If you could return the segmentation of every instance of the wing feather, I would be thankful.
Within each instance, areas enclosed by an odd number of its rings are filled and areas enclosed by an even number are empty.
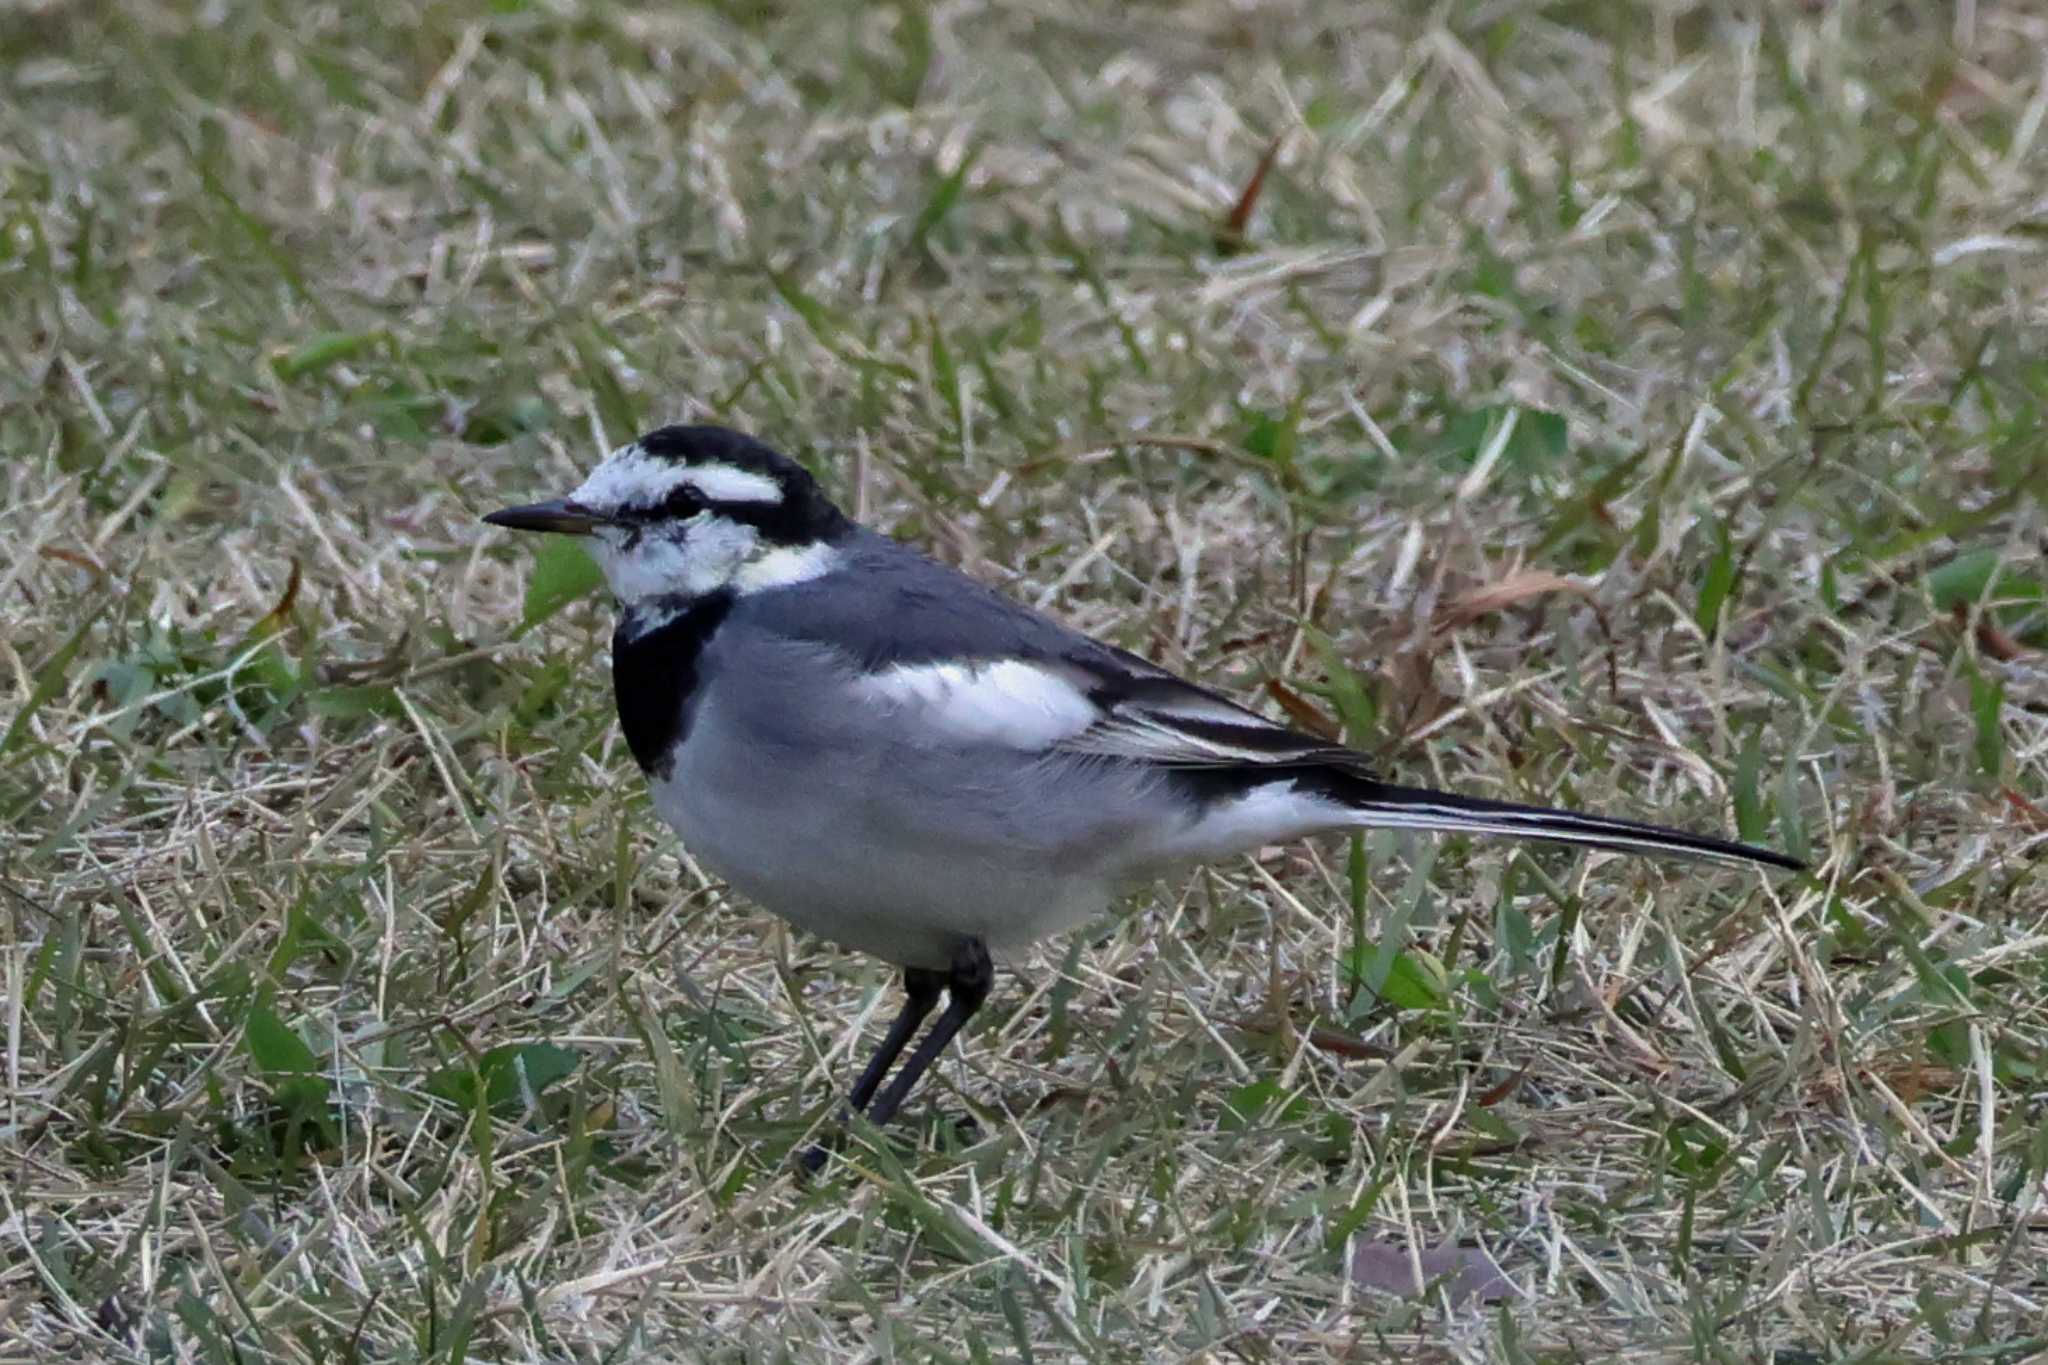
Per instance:
[[[1200,687],[1163,673],[1109,679],[1099,676],[1094,698],[1102,714],[1092,726],[1055,746],[1061,751],[1123,758],[1168,767],[1199,768],[1325,765],[1363,772],[1363,756],[1343,746],[1287,728]]]
[[[1354,751],[1274,723],[1220,695],[1160,671],[1141,661],[1106,654],[1102,657],[1051,659],[1008,658],[892,666],[866,675],[862,685],[869,698],[914,716],[929,732],[969,743],[990,742],[1012,748],[1112,758],[1162,767],[1215,769],[1313,765],[1364,773],[1364,759]]]

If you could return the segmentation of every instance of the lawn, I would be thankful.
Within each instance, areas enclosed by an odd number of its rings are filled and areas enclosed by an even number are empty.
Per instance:
[[[0,1014],[0,1360],[393,1361],[883,1360],[2021,1360],[2048,1340],[2048,135],[2048,14],[2029,5],[1361,3],[669,5],[48,1],[0,17]],[[803,459],[856,514],[1081,627],[1367,750],[1401,779],[1738,835],[1809,858],[1801,877],[1387,833],[1269,852],[1138,894],[1124,913],[1018,964],[895,1129],[859,1134],[819,1181],[791,1171],[898,1003],[893,971],[792,932],[707,879],[654,818],[612,716],[608,607],[577,554],[481,527],[483,511],[565,491],[608,447],[676,419],[738,425]]]

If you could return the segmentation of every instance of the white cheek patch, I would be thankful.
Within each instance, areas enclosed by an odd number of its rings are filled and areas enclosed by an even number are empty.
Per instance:
[[[803,546],[778,547],[756,555],[742,566],[732,580],[735,590],[743,595],[775,588],[791,586],[823,576],[838,566],[840,557],[837,550],[829,544],[818,542]]]
[[[651,456],[636,442],[617,449],[600,464],[571,496],[571,501],[604,511],[630,506],[647,507],[658,505],[679,487],[689,486],[709,501],[778,504],[783,500],[783,489],[772,477],[720,463],[685,465]]]
[[[663,597],[699,597],[731,585],[759,547],[759,537],[753,528],[707,512],[682,522],[680,539],[648,532],[630,540],[617,531],[601,531],[591,540],[591,549],[616,597],[627,606]]]
[[[741,595],[804,583],[829,573],[841,562],[837,548],[822,542],[801,546],[772,546],[763,542],[755,528],[706,511],[680,524],[680,538],[647,531],[630,540],[622,531],[602,530],[592,537],[590,547],[617,599],[630,606],[663,598],[693,599],[728,588]]]
[[[984,663],[901,665],[865,678],[863,688],[870,698],[909,712],[935,735],[965,743],[982,743],[1027,750],[1046,749],[1085,730],[1099,718],[1101,712],[1074,683],[1052,671],[1017,659]]]

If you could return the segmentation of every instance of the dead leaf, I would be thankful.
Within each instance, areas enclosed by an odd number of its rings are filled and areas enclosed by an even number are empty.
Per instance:
[[[1585,586],[1548,571],[1532,569],[1516,572],[1496,582],[1470,590],[1442,604],[1436,613],[1432,628],[1438,632],[1452,630],[1490,614],[1529,600],[1561,591],[1585,597],[1590,595]]]
[[[1269,644],[1280,638],[1285,632],[1277,628],[1271,628],[1247,635],[1234,637],[1219,643],[1215,648],[1218,653],[1228,655]]]
[[[1308,1041],[1310,1045],[1320,1051],[1355,1059],[1389,1060],[1396,1055],[1393,1049],[1367,1042],[1348,1033],[1332,1028],[1319,1026],[1310,1030]]]
[[[1375,1239],[1360,1239],[1353,1244],[1350,1266],[1352,1281],[1361,1288],[1405,1296],[1418,1295],[1439,1282],[1454,1307],[1473,1302],[1492,1304],[1521,1294],[1483,1248],[1446,1244],[1413,1252],[1403,1243]],[[1415,1276],[1418,1261],[1422,1277],[1419,1283]]]
[[[1279,704],[1296,726],[1310,733],[1332,741],[1340,741],[1342,734],[1340,723],[1278,679],[1268,679],[1265,685],[1267,691]]]
[[[1241,249],[1247,244],[1246,231],[1269,172],[1284,142],[1284,135],[1275,138],[1259,161],[1236,203],[1217,232],[1217,248],[1226,253]]]
[[[2004,631],[1986,614],[1979,612],[1974,623],[1974,634],[1978,648],[1983,654],[2002,662],[2010,662],[2027,653],[2027,648]],[[1959,603],[1953,607],[1953,616],[1959,628],[1967,624],[1970,613],[1967,604]]]
[[[1085,1109],[1092,1099],[1091,1093],[1086,1088],[1075,1086],[1059,1086],[1048,1090],[1026,1106],[1029,1112],[1034,1114],[1065,1106]]]
[[[410,663],[408,652],[410,627],[406,627],[388,652],[379,658],[357,661],[340,661],[320,664],[319,679],[326,684],[358,684],[399,677],[405,673]]]
[[[302,573],[299,560],[295,557],[291,560],[288,581],[280,598],[270,611],[259,621],[251,633],[251,639],[266,639],[281,633],[289,623],[290,615],[301,587]]]
[[[107,572],[101,565],[86,554],[59,546],[40,546],[37,553],[42,557],[62,562],[90,571],[96,578],[103,579],[107,577]]]
[[[1498,1104],[1510,1096],[1521,1084],[1528,1075],[1533,1063],[1524,1066],[1483,1093],[1476,1102],[1479,1108],[1489,1108]]]
[[[2001,792],[2003,798],[2021,820],[2032,829],[2038,831],[2048,831],[2048,812],[2011,787],[2004,787]]]
[[[1428,651],[1420,649],[1401,649],[1389,655],[1384,671],[1388,686],[1388,711],[1399,718],[1398,732],[1405,737],[1429,725],[1455,705],[1455,699],[1437,687],[1434,680],[1433,657]]]
[[[1885,1085],[1905,1104],[1914,1105],[1931,1094],[1946,1091],[1956,1084],[1960,1073],[1942,1063],[1909,1060],[1889,1061],[1864,1069],[1864,1074],[1876,1079]]]

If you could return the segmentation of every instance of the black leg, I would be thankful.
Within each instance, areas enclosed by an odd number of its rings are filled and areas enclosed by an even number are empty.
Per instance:
[[[886,1035],[851,1091],[848,1104],[854,1112],[864,1111],[883,1078],[902,1052],[912,1036],[934,1008],[947,980],[947,974],[929,969],[906,968],[903,979],[906,1000],[902,1009],[892,1022]],[[820,1142],[809,1148],[800,1160],[806,1171],[814,1173],[821,1168],[827,1155],[827,1147]]]
[[[879,1126],[891,1120],[920,1077],[986,999],[993,985],[993,965],[985,945],[977,939],[967,941],[956,953],[946,979],[948,1002],[945,1011],[868,1113],[869,1120]]]
[[[900,1055],[912,1036],[934,1008],[946,981],[945,973],[917,968],[907,968],[904,973],[905,1004],[890,1026],[887,1034],[853,1088],[849,1098],[850,1107],[857,1112],[865,1109],[884,1076]]]

